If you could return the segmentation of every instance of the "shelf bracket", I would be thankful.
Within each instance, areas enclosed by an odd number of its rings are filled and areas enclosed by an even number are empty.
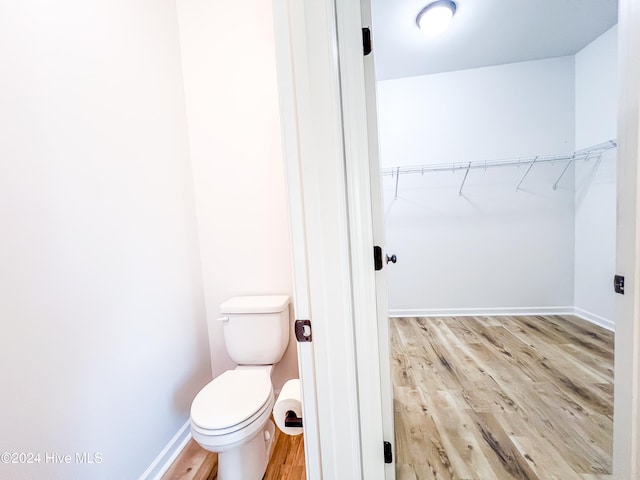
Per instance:
[[[521,185],[537,161],[538,159],[538,157],[536,156],[523,176],[518,184],[516,188],[516,192],[517,191],[519,190]]]
[[[397,199],[398,192],[398,188],[399,174],[400,167],[397,167],[396,170],[396,179],[395,188],[394,199]]]
[[[553,190],[557,190],[557,187],[561,179],[574,161],[575,161],[575,153],[574,155],[569,161],[556,181],[553,186]],[[588,156],[587,159],[589,158]]]
[[[469,162],[467,168],[461,185],[459,191],[459,196],[462,196],[462,191],[471,167],[471,162]]]

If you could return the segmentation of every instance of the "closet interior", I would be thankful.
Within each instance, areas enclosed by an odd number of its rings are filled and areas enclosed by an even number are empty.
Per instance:
[[[617,72],[617,29],[615,25],[591,39],[574,54],[470,68],[394,77],[381,69],[376,82],[380,157],[387,251],[397,254],[398,262],[387,270],[398,479],[459,478],[556,478],[597,479],[611,478],[613,395],[613,331],[615,327],[616,184]]]
[[[575,314],[610,329],[614,327],[615,210],[616,136],[616,27],[612,28],[575,55],[428,75],[378,81],[378,124],[385,211],[387,249],[404,260],[388,271],[390,315],[484,314],[549,313]]]

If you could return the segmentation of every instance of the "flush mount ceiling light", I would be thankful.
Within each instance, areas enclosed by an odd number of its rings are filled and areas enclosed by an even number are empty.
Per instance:
[[[421,10],[417,16],[416,21],[419,28],[426,34],[430,36],[435,36],[441,34],[448,26],[451,21],[456,10],[456,5],[454,1],[448,0],[438,0],[431,3]]]

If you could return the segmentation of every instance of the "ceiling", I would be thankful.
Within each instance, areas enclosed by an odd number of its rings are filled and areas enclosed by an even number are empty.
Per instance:
[[[600,35],[617,23],[618,0],[456,0],[457,10],[449,29],[437,37],[427,37],[417,27],[415,19],[419,11],[434,0],[371,0],[373,12],[373,32],[377,79],[382,80],[555,57],[575,54]]]

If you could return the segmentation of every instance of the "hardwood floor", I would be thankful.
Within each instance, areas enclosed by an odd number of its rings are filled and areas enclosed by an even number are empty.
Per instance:
[[[276,427],[274,445],[268,467],[263,480],[305,480],[304,446],[302,434],[294,437],[282,434]],[[202,449],[194,440],[191,440],[161,480],[215,480],[217,476],[217,454]]]
[[[611,479],[613,395],[613,334],[572,316],[524,316],[516,317],[391,318],[397,476],[398,480],[457,479],[598,480]]]
[[[163,475],[162,480],[214,480],[217,476],[217,454],[203,450],[192,438],[167,472]]]
[[[516,317],[391,318],[396,450],[397,480],[513,480],[611,480],[613,393],[613,334],[571,316],[524,316]],[[289,437],[276,430],[275,444],[265,480],[305,480],[303,436]],[[202,449],[192,440],[162,480],[215,480],[217,471],[217,456]]]

